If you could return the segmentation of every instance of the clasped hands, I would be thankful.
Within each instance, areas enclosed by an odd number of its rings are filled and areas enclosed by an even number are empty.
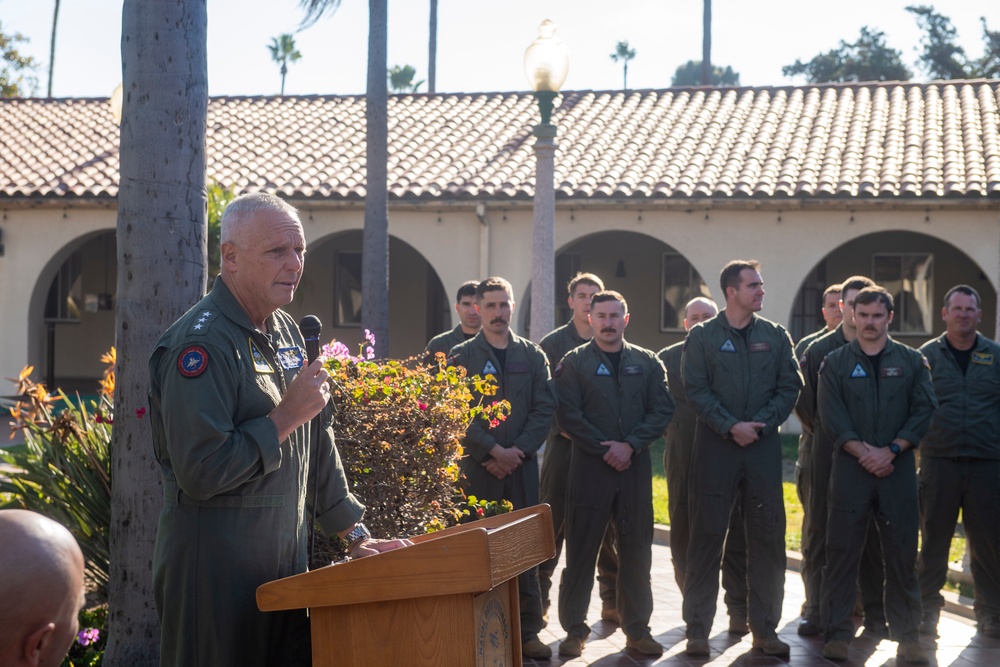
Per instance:
[[[525,453],[519,448],[515,446],[508,448],[503,447],[498,444],[493,446],[489,453],[490,457],[483,461],[481,465],[489,472],[497,478],[502,479],[511,474],[519,467],[521,466],[525,458]]]
[[[861,450],[858,460],[859,464],[868,472],[879,478],[885,478],[894,471],[894,467],[892,463],[896,455],[887,447],[875,447],[863,441],[860,442]]]

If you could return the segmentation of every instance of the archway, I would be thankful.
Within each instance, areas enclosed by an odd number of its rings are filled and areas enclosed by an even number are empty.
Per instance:
[[[322,339],[326,341],[335,338],[356,351],[364,338],[361,316],[361,266],[362,230],[351,230],[323,237],[310,243],[303,277],[293,303],[286,309],[297,318],[309,314],[317,315],[324,324]],[[390,256],[389,327],[391,338],[390,355],[396,359],[421,353],[429,338],[451,327],[451,302],[435,270],[415,248],[395,237],[390,236],[389,249]]]
[[[982,268],[964,252],[948,242],[922,233],[903,231],[888,231],[868,234],[851,240],[834,249],[823,258],[803,281],[794,301],[790,321],[790,331],[795,340],[821,327],[820,304],[822,293],[827,285],[841,281],[853,275],[867,275],[894,294],[896,313],[890,330],[894,337],[910,345],[917,346],[944,331],[940,316],[944,293],[956,284],[963,283],[972,286],[981,294],[983,312],[981,330],[984,335],[994,337],[996,316],[996,290]]]

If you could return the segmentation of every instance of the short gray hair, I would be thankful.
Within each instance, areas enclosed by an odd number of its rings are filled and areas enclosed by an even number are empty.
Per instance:
[[[221,230],[220,244],[231,243],[239,247],[246,247],[248,223],[253,221],[256,214],[263,211],[268,211],[286,214],[301,224],[297,209],[275,195],[263,192],[258,192],[242,195],[231,201],[226,207],[222,215],[220,224]]]

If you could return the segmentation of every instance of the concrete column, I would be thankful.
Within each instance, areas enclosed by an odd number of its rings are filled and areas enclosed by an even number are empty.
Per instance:
[[[550,123],[542,123],[535,126],[536,183],[535,187],[532,253],[532,271],[529,338],[535,342],[554,329],[554,300],[555,296],[554,273],[554,236],[555,214],[554,181],[554,161],[556,126]]]

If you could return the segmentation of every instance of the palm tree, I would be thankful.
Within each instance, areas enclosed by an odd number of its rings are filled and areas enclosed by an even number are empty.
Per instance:
[[[160,334],[204,294],[206,284],[205,155],[208,94],[207,71],[207,2],[149,2],[145,0],[124,0],[122,12],[122,66],[124,91],[121,133],[117,233],[118,276],[116,317],[117,379],[114,397],[116,419],[111,446],[112,491],[111,508],[109,607],[109,639],[103,665],[110,667],[154,667],[159,664],[159,624],[155,610],[150,573],[159,511],[159,469],[152,453],[149,419],[141,419],[148,401],[148,356]]]
[[[54,66],[56,38],[56,33],[60,4],[60,0],[55,0],[50,43],[50,53],[48,77],[47,90],[47,97],[52,98]]]
[[[366,105],[366,190],[362,253],[362,323],[374,334],[377,342],[376,353],[382,356],[389,356],[388,317],[389,259],[387,169],[388,147],[387,111],[388,93],[386,84],[387,60],[387,0],[369,0],[369,30]],[[336,10],[341,0],[300,0],[300,5],[307,11],[302,26],[312,25],[324,14]]]
[[[432,94],[436,92],[436,59],[437,37],[437,16],[438,0],[430,0],[429,35],[428,77],[428,93]]]
[[[701,83],[706,86],[710,85],[712,76],[711,51],[711,0],[703,0],[703,56],[701,66]]]
[[[271,53],[272,59],[275,63],[280,65],[281,83],[281,90],[280,95],[284,96],[287,67],[288,63],[297,61],[303,56],[296,48],[293,35],[285,33],[276,38],[272,38],[272,43],[268,47]]]
[[[623,89],[627,89],[627,79],[628,65],[629,61],[635,58],[637,53],[635,49],[630,47],[628,41],[619,41],[616,46],[616,51],[609,56],[615,62],[623,62],[624,75],[623,78]]]
[[[415,68],[410,65],[401,66],[397,65],[391,68],[387,73],[388,77],[389,90],[394,93],[416,93],[424,81],[413,82],[416,72]]]

